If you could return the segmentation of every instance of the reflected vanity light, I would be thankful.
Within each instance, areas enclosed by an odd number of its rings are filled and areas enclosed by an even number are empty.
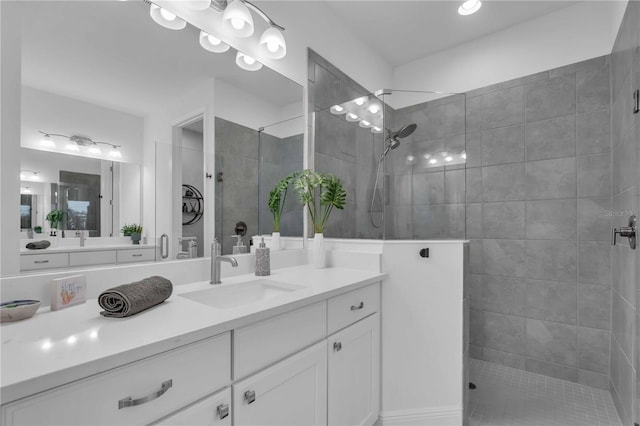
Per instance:
[[[429,161],[429,164],[435,164],[437,163],[437,159],[433,158],[432,157]]]
[[[39,181],[40,179],[39,173],[38,171],[23,169],[20,172],[20,180],[29,181]]]
[[[186,28],[186,22],[169,11],[154,4],[151,4],[150,9],[150,15],[153,20],[157,23],[165,28],[173,30],[180,30]]]
[[[80,150],[80,149],[78,145],[75,141],[71,140],[70,140],[66,143],[65,148],[67,150],[73,152],[79,152]]]
[[[358,106],[363,106],[367,102],[367,98],[365,97],[355,98],[354,103]]]
[[[358,115],[357,115],[353,113],[347,113],[345,117],[347,121],[352,122],[358,121],[359,118]]]
[[[450,156],[446,156],[445,159],[446,162],[451,162],[453,159],[454,158]]]
[[[57,148],[55,142],[50,136],[45,134],[42,138],[40,142],[40,146],[44,148],[51,149]]]
[[[464,160],[468,159],[467,158],[466,152],[464,150],[461,155],[461,158]]]
[[[52,341],[49,339],[45,339],[40,346],[43,351],[49,351],[53,345]]]
[[[372,125],[369,121],[365,120],[361,120],[359,124],[360,127],[366,128],[370,128]]]
[[[20,189],[20,193],[23,194],[31,194],[31,191],[30,187],[26,186],[21,186]]]
[[[380,111],[380,107],[376,104],[373,104],[369,106],[368,111],[372,113],[372,114],[376,114]]]
[[[371,129],[371,132],[374,133],[382,133],[382,129],[381,128],[377,126],[373,126]]]
[[[458,9],[458,13],[461,15],[466,16],[475,13],[481,8],[482,4],[480,0],[466,0]]]
[[[200,31],[200,35],[199,39],[201,47],[208,51],[215,53],[223,53],[229,50],[230,46],[219,39],[203,31]]]
[[[330,112],[333,114],[337,114],[335,115],[346,113],[345,108],[339,105],[335,105],[330,108]]]
[[[238,50],[236,57],[236,64],[241,68],[248,71],[257,71],[262,68],[262,64],[252,57],[243,53]]]

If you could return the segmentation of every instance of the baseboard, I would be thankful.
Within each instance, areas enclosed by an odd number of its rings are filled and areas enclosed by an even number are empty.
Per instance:
[[[463,423],[463,413],[461,408],[457,407],[436,407],[434,408],[391,411],[380,412],[379,421],[375,425],[384,426],[461,426]]]

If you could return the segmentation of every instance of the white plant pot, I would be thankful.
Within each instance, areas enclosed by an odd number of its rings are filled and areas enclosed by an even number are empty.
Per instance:
[[[272,235],[271,246],[271,250],[273,251],[277,251],[281,250],[280,245],[280,233],[278,232],[273,232]]]
[[[314,237],[313,252],[313,263],[316,269],[321,269],[326,267],[326,251],[324,245],[324,237],[322,233],[316,233]]]

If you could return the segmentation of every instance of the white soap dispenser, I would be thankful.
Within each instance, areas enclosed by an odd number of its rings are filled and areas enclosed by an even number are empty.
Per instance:
[[[233,254],[240,254],[247,253],[247,246],[244,245],[242,240],[242,236],[238,234],[232,236],[237,238],[237,243],[233,247]]]

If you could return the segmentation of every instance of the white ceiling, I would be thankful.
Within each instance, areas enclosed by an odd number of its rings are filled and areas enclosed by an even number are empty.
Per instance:
[[[235,64],[235,51],[231,50],[223,54],[210,53],[201,48],[198,42],[199,31],[190,26],[180,32],[162,28],[149,17],[149,6],[141,1],[20,1],[23,20],[23,53],[22,70],[23,84],[47,91],[142,116],[152,109],[170,102],[182,93],[214,77],[262,98],[279,107],[302,101],[302,87],[266,67],[256,72],[249,72],[239,69]]]
[[[569,6],[579,2],[559,0],[552,1],[500,0],[495,1],[483,0],[481,9],[475,14],[468,16],[462,16],[457,13],[457,9],[462,2],[457,0],[435,1],[428,0],[356,1],[343,0],[337,1],[327,0],[326,4],[339,20],[378,53],[391,65],[395,67],[429,55],[476,39]]]

